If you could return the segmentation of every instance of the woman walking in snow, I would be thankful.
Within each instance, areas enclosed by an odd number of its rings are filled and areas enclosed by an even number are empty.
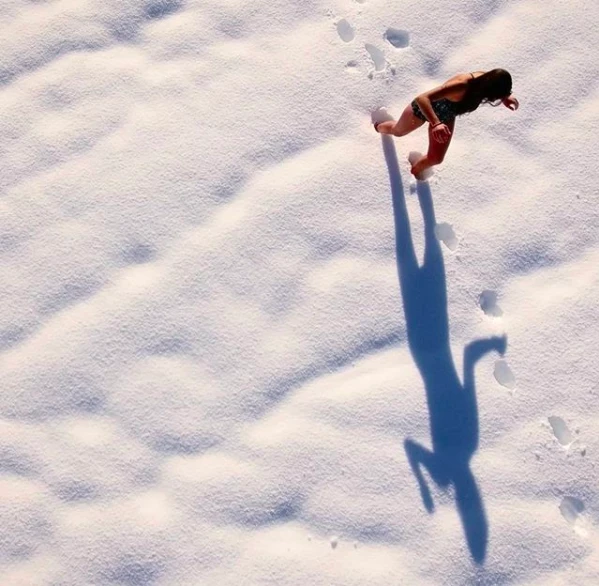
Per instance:
[[[450,144],[454,129],[456,116],[476,110],[481,103],[502,104],[512,110],[518,110],[519,101],[511,95],[512,85],[511,75],[505,69],[494,69],[487,72],[481,71],[465,74],[457,74],[442,85],[418,96],[406,108],[398,120],[375,122],[374,127],[379,133],[397,136],[404,136],[428,122],[429,126],[429,146],[427,154],[410,161],[412,165],[411,172],[417,179],[423,179],[427,169],[442,162]]]

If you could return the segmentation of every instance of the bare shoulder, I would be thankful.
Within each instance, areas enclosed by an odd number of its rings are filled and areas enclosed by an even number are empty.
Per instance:
[[[468,82],[472,77],[470,74],[464,73],[455,75],[446,81],[435,93],[438,94],[437,99],[441,98],[445,98],[451,101],[458,101],[462,99],[466,91]]]
[[[474,72],[462,73],[457,74],[445,82],[445,85],[449,84],[451,85],[463,83],[467,83],[469,81],[474,77],[475,78],[479,77],[485,74],[485,71],[472,71]]]
[[[460,73],[450,78],[441,85],[419,95],[418,97],[426,97],[434,101],[442,99],[447,99],[451,101],[460,101],[464,96],[468,86],[468,82],[472,79],[472,75],[469,73]]]
[[[453,85],[467,83],[472,77],[472,73],[460,73],[455,75],[446,81],[444,85]],[[484,73],[482,72],[473,72],[474,75],[477,76],[477,73]]]

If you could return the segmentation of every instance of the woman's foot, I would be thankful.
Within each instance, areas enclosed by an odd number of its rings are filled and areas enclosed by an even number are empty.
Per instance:
[[[374,128],[377,133],[384,134],[388,134],[391,132],[389,130],[393,128],[395,122],[392,116],[387,112],[386,108],[383,107],[371,112],[371,120],[373,124]],[[386,129],[387,125],[390,128]]]
[[[427,181],[434,173],[433,169],[429,167],[419,172],[417,171],[419,170],[414,171],[415,167],[412,167],[410,172],[414,176],[416,180],[421,181]]]
[[[414,167],[412,167],[410,171],[410,173],[414,176],[416,180],[421,181],[422,181],[426,180],[424,176],[424,172],[419,173],[415,173],[414,171]]]
[[[433,170],[431,166],[426,166],[425,163],[426,156],[424,156],[420,153],[416,151],[411,151],[408,156],[408,161],[411,165],[411,173],[417,180],[421,181],[425,181],[429,179],[433,174]]]

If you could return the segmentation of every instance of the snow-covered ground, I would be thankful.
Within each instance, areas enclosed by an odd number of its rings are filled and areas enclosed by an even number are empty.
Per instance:
[[[0,583],[9,586],[155,585],[160,586],[439,586],[483,585],[562,586],[599,584],[599,222],[597,207],[599,128],[599,2],[587,0],[0,0],[0,469]],[[426,147],[426,131],[385,141],[371,129],[370,113],[383,105],[396,117],[415,94],[455,74],[497,67],[510,70],[521,106],[517,113],[487,106],[460,120],[448,156],[428,184],[412,184],[406,156]]]

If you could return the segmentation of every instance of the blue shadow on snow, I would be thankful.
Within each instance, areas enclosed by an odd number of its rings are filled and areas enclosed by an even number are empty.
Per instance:
[[[395,225],[397,266],[405,316],[409,348],[424,382],[429,412],[432,451],[407,437],[404,444],[407,457],[418,483],[424,505],[429,513],[433,513],[434,505],[422,468],[426,470],[436,484],[445,489],[453,485],[457,509],[463,526],[466,540],[473,559],[480,564],[484,563],[488,539],[488,523],[480,490],[470,468],[470,460],[478,448],[479,432],[474,370],[476,362],[491,350],[504,354],[507,341],[505,337],[495,337],[473,341],[464,347],[463,376],[461,381],[454,365],[450,347],[446,284],[444,262],[440,244],[434,233],[436,222],[430,187],[427,182],[417,182],[417,193],[425,227],[425,248],[423,265],[419,266],[414,249],[404,193],[393,139],[389,136],[382,136],[383,148],[390,179]]]

